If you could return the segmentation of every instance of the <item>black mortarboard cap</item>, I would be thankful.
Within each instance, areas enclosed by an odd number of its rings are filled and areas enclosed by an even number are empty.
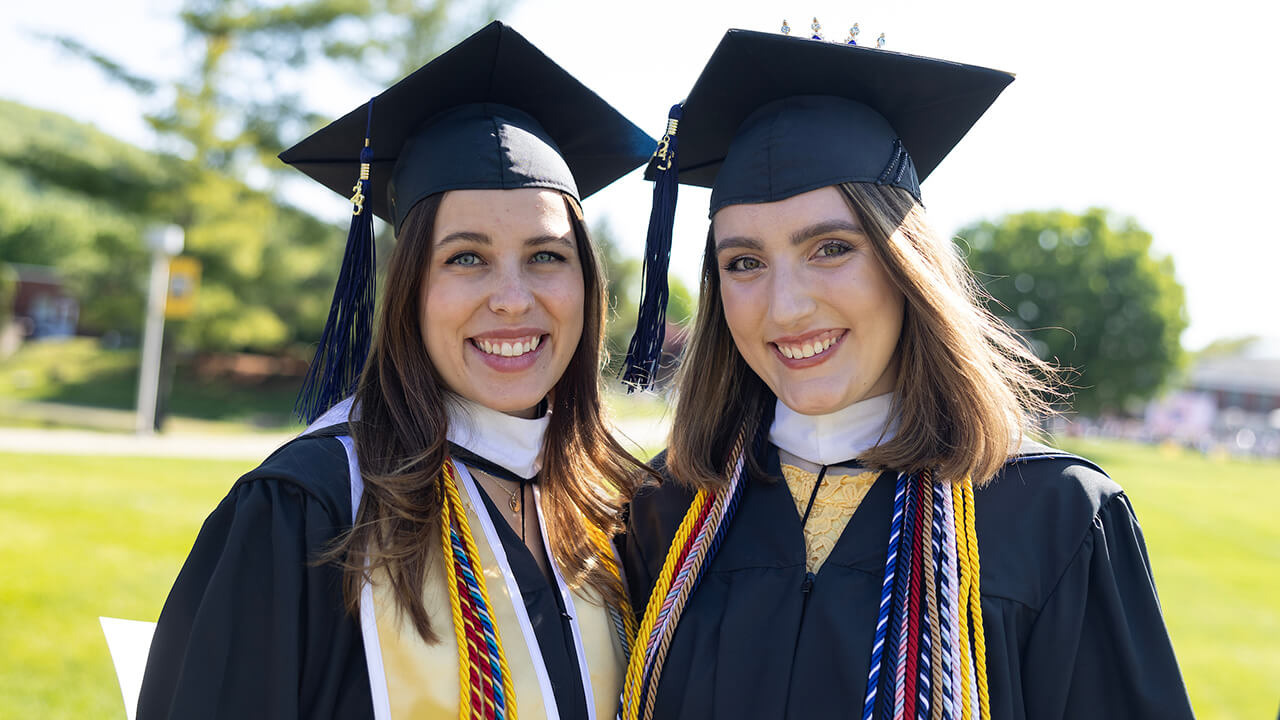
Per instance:
[[[452,189],[543,187],[565,191],[578,199],[586,198],[644,162],[653,152],[655,141],[509,26],[494,21],[372,99],[371,122],[364,104],[283,152],[279,158],[341,195],[350,196],[360,150],[368,132],[373,152],[368,200],[374,214],[398,228],[411,206],[428,195]],[[397,209],[392,208],[388,190],[394,170]]]
[[[355,389],[369,346],[374,312],[372,214],[384,219],[398,232],[411,208],[427,196],[453,189],[554,188],[581,201],[643,163],[651,154],[656,142],[510,27],[494,21],[364,104],[283,152],[279,158],[344,197],[355,191],[352,227],[328,322],[298,401],[297,413],[309,422]]]
[[[678,133],[678,152],[659,153],[651,162],[646,177],[656,181],[646,257],[645,285],[637,328],[624,369],[624,380],[643,387],[651,382],[661,350],[665,320],[666,275],[669,258],[675,182],[712,188],[710,214],[728,205],[777,201],[818,188],[845,182],[867,182],[900,187],[920,199],[919,183],[929,175],[1013,79],[1012,73],[872,48],[744,30],[728,30],[681,106],[672,109],[679,128],[670,127],[659,148],[675,148]]]

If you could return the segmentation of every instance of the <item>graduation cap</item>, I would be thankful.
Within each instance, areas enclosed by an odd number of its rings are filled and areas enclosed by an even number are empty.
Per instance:
[[[667,130],[645,176],[656,183],[647,241],[643,291],[637,328],[630,345],[622,379],[634,387],[648,387],[653,381],[664,338],[667,279],[676,189],[679,183],[712,188],[710,215],[729,205],[778,201],[821,187],[847,182],[863,182],[900,187],[920,201],[920,185],[1014,78],[1012,74],[992,69],[854,45],[736,29],[727,31],[684,102],[672,108]]]
[[[280,159],[343,196],[352,196],[353,216],[342,267],[325,329],[294,411],[308,423],[355,389],[368,351],[372,331],[374,300],[372,215],[384,219],[398,233],[411,209],[422,199],[447,190],[539,188],[555,189],[581,201],[646,161],[656,142],[510,27],[494,21],[364,104],[281,153]]]

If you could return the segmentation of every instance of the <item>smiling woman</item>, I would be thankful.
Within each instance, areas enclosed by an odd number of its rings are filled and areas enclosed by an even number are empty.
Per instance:
[[[632,502],[624,565],[635,606],[645,608],[623,695],[623,719],[852,717],[889,719],[1190,718],[1191,711],[1160,611],[1139,527],[1124,492],[1094,464],[1028,439],[1055,393],[1054,372],[986,310],[976,282],[953,246],[925,223],[920,184],[1012,79],[1008,73],[879,50],[742,31],[727,33],[677,114],[678,153],[656,177],[660,190],[677,179],[713,190],[698,312],[681,367],[670,446],[655,463],[665,482],[641,490]],[[657,203],[654,218],[671,218],[672,208]]]
[[[565,371],[583,336],[584,263],[570,212],[570,200],[555,191],[529,188],[514,190],[459,190],[446,193],[436,209],[434,236],[440,238],[432,245],[423,282],[421,314],[435,322],[423,322],[423,338],[428,356],[445,384],[454,392],[502,412],[531,417]],[[584,235],[581,252],[589,264],[593,288],[599,289],[599,272]],[[599,321],[591,328],[598,337]]]
[[[806,415],[820,415],[895,389],[897,368],[892,364],[902,324],[904,297],[885,270],[858,218],[835,187],[826,187],[773,203],[729,206],[715,216],[713,231],[725,319],[739,352],[777,397],[791,409]]]
[[[353,112],[286,151],[282,158],[343,194],[357,166],[355,218],[330,317],[300,404],[312,426],[239,481],[205,524],[159,618],[139,704],[138,718],[438,718],[590,718],[610,716],[615,708],[634,626],[611,538],[641,468],[613,439],[603,415],[599,384],[605,308],[604,279],[581,214],[580,200],[642,163],[653,141],[509,28],[495,22]],[[397,237],[376,322],[373,317],[371,212],[391,223]]]

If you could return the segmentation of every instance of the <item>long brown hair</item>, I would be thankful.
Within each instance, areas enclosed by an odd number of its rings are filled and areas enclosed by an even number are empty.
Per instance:
[[[407,612],[424,640],[435,642],[432,624],[421,597],[433,556],[439,556],[441,503],[438,480],[448,454],[446,401],[448,392],[424,350],[419,303],[426,269],[430,261],[435,221],[442,195],[433,195],[418,203],[408,214],[388,266],[382,306],[370,355],[355,396],[358,418],[351,425],[365,486],[356,522],[324,558],[344,568],[344,598],[349,612],[357,613],[361,587],[375,569],[385,571],[400,611]],[[583,273],[585,300],[582,336],[566,370],[551,393],[551,417],[545,438],[540,484],[550,555],[571,585],[591,587],[604,601],[622,607],[625,593],[608,557],[602,557],[598,538],[611,537],[619,528],[620,509],[636,483],[639,463],[618,444],[605,424],[600,387],[606,301],[604,276],[576,200],[565,195]]]
[[[986,295],[952,245],[928,228],[922,208],[904,189],[865,183],[846,183],[836,186],[862,224],[877,258],[906,300],[902,329],[893,361],[896,365],[895,409],[899,424],[893,437],[858,458],[866,465],[912,472],[932,468],[943,478],[987,482],[1014,452],[1022,434],[1031,430],[1034,416],[1051,412],[1050,400],[1061,395],[1054,389],[1058,371],[1035,356],[1011,329],[985,308]],[[708,236],[701,277],[699,307],[678,380],[679,391],[666,467],[678,480],[695,487],[718,488],[726,482],[724,471],[733,442],[741,429],[756,430],[772,412],[777,397],[748,365],[735,345],[725,319],[712,228]],[[750,471],[759,474],[762,469],[749,457]]]

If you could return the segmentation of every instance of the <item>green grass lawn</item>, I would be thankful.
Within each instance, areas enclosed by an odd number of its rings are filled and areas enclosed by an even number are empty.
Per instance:
[[[97,619],[101,615],[137,619],[155,620],[174,579],[202,521],[238,476],[252,467],[254,463],[95,457],[66,457],[0,454],[0,567],[5,568],[0,588],[0,634],[5,647],[0,666],[0,718],[125,718],[110,656]]]
[[[1280,463],[1215,460],[1187,451],[1111,443],[1065,443],[1073,450],[1098,462],[1127,490],[1144,532],[1165,616],[1198,718],[1274,718],[1280,705],[1280,522],[1276,521],[1280,500]]]
[[[97,621],[99,615],[154,620],[204,517],[251,463],[119,458],[84,458],[0,454],[0,566],[6,570],[0,588],[0,635],[6,645],[0,675],[0,718],[124,718],[110,658]],[[1280,527],[1274,516],[1280,504],[1280,464],[1233,461],[1118,443],[1072,445],[1101,463],[1130,493],[1147,539],[1168,622],[1199,718],[1274,718],[1280,699],[1280,572]]]

